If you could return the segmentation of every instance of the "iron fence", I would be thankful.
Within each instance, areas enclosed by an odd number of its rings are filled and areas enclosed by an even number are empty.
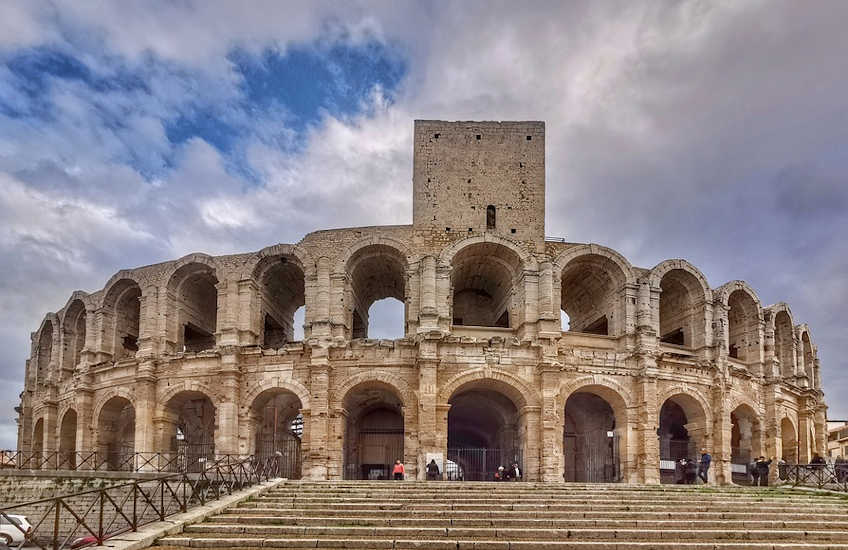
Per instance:
[[[205,445],[181,446],[177,450],[166,452],[109,452],[87,451],[75,452],[53,451],[0,451],[0,468],[13,469],[46,470],[146,472],[174,473],[189,472],[199,472],[211,465],[243,459],[243,455],[225,454],[215,454],[211,446]]]
[[[136,480],[107,487],[18,504],[0,509],[0,519],[16,528],[20,535],[15,537],[9,548],[21,549],[26,546],[36,546],[44,550],[57,550],[85,545],[101,545],[103,541],[127,531],[136,531],[141,527],[217,499],[255,484],[279,477],[279,457],[273,456],[265,459],[250,458],[237,460],[222,459],[199,471],[164,475],[153,479]],[[12,516],[26,515],[32,527],[25,531]]]
[[[494,480],[495,474],[502,465],[507,470],[514,464],[519,464],[519,469],[523,471],[523,454],[521,449],[477,448],[448,448],[448,460],[444,468],[445,479],[451,481],[485,481]]]
[[[781,482],[790,484],[794,486],[801,486],[848,492],[848,464],[837,464],[828,463],[824,464],[812,464],[800,465],[778,464],[778,477]]]

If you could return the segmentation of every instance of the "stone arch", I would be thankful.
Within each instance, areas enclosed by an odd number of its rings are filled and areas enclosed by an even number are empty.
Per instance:
[[[798,341],[800,346],[798,355],[802,360],[805,375],[806,375],[810,386],[817,389],[820,385],[818,378],[817,368],[815,363],[816,357],[816,349],[813,343],[808,326],[804,323],[795,328],[799,335]]]
[[[123,277],[118,279],[114,278],[104,291],[101,306],[103,321],[103,326],[101,335],[103,351],[112,354],[113,360],[118,361],[125,358],[132,358],[138,350],[138,345],[141,334],[141,301],[142,291],[138,279],[131,277]]]
[[[296,396],[300,401],[303,409],[310,410],[310,397],[309,390],[302,384],[298,381],[293,379],[289,380],[278,380],[263,380],[250,384],[250,386],[243,395],[242,401],[245,405],[242,407],[248,407],[263,393],[269,390],[277,389],[290,392]]]
[[[167,274],[167,309],[169,313],[168,341],[176,352],[186,351],[196,352],[214,348],[216,344],[216,334],[218,330],[218,285],[220,280],[217,265],[213,258],[204,254],[193,254],[176,261]]]
[[[413,432],[413,418],[416,410],[411,393],[400,379],[392,375],[372,375],[368,373],[361,373],[350,377],[338,387],[335,410],[341,420],[340,434],[343,444],[343,475],[345,479],[390,479],[393,461],[399,459],[404,462],[415,463],[414,445],[411,445]],[[409,474],[415,473],[413,466]]]
[[[538,271],[538,266],[536,260],[527,250],[515,241],[492,233],[486,233],[464,238],[457,241],[442,250],[438,258],[439,265],[448,266],[453,264],[455,256],[461,251],[466,248],[477,244],[490,243],[500,245],[510,250],[520,259],[520,263],[524,269],[531,271]]]
[[[179,394],[184,392],[202,394],[211,401],[216,408],[221,404],[221,398],[209,383],[197,380],[184,380],[182,384],[178,383],[173,385],[167,386],[157,393],[156,406],[157,414],[165,413],[164,409],[169,401]]]
[[[345,297],[346,308],[345,321],[350,330],[352,338],[364,338],[368,336],[371,306],[378,301],[390,298],[398,301],[404,309],[403,326],[397,333],[405,335],[407,330],[409,287],[407,279],[410,268],[410,253],[406,246],[393,239],[375,237],[361,240],[350,247],[335,268],[336,275],[346,274]]]
[[[626,285],[635,282],[634,272],[628,261],[614,250],[592,244],[575,246],[564,251],[554,260],[554,271],[556,279],[555,293],[559,298],[560,309],[569,317],[569,331],[603,335],[618,336],[626,331],[625,321],[626,307],[623,291]]]
[[[308,427],[303,415],[304,407],[302,401],[294,391],[278,386],[274,386],[257,393],[250,401],[245,400],[247,412],[247,436],[249,447],[254,456],[263,457],[278,456],[280,471],[279,477],[291,479],[300,479],[302,472],[302,447],[301,442]]]
[[[94,437],[97,453],[97,463],[104,465],[109,470],[121,470],[131,466],[135,451],[136,411],[133,394],[122,388],[113,388],[99,395],[98,404],[94,410],[93,419],[95,431]]]
[[[450,304],[452,324],[457,325],[485,326],[507,328],[516,328],[523,309],[523,276],[526,266],[521,257],[513,248],[492,240],[476,240],[472,238],[464,240],[465,246],[456,251],[451,257],[450,279],[451,283]]]
[[[215,443],[221,399],[203,383],[192,381],[180,386],[167,388],[158,400],[154,422],[158,423],[157,446],[159,450],[169,450],[185,461],[187,466],[195,468],[202,467],[202,463],[215,458]]]
[[[781,302],[766,308],[766,316],[767,330],[773,331],[773,352],[780,365],[780,375],[785,378],[794,378],[796,374],[795,339],[795,331],[791,311],[787,304]]]
[[[661,262],[650,271],[649,280],[651,287],[661,289],[660,299],[655,321],[661,342],[681,345],[691,348],[701,348],[707,344],[707,306],[712,300],[712,292],[703,274],[686,260],[673,259]]]
[[[80,362],[82,351],[86,343],[86,331],[87,309],[84,301],[80,298],[74,298],[63,311],[61,336],[62,340],[62,380],[70,377],[74,370]]]
[[[726,317],[727,321],[726,333],[727,337],[726,348],[728,355],[745,363],[754,363],[760,361],[763,347],[761,340],[761,332],[760,328],[763,322],[763,311],[759,297],[751,287],[743,281],[732,281],[719,288],[715,294],[716,300],[727,309]]]
[[[683,458],[696,459],[701,448],[709,449],[711,445],[712,416],[708,401],[698,390],[676,385],[666,389],[658,395],[658,432],[660,439],[660,468],[661,480],[666,483],[679,481],[681,473],[676,466],[677,462]]]
[[[78,422],[78,416],[75,408],[68,406],[59,417],[59,469],[74,469],[77,462],[76,452],[77,450],[76,446]]]
[[[762,416],[754,405],[746,399],[739,399],[730,407],[731,423],[731,463],[738,465],[747,465],[763,453],[762,446]],[[747,481],[747,473],[740,472],[734,476],[741,481]]]
[[[38,415],[33,423],[32,436],[31,440],[32,444],[32,453],[34,456],[34,464],[40,466],[42,453],[45,451],[44,446],[44,418]]]
[[[261,273],[268,264],[269,260],[272,262],[281,257],[287,257],[295,260],[307,279],[313,279],[316,274],[316,264],[308,250],[301,246],[294,244],[276,244],[262,249],[245,265],[245,269],[240,276],[241,280],[251,278],[257,281],[260,277]]]
[[[36,344],[36,381],[39,386],[47,383],[51,376],[51,371],[55,364],[53,360],[55,352],[55,334],[60,325],[58,316],[53,313],[49,313],[44,318],[36,334],[35,340]]]
[[[289,253],[282,252],[274,255],[268,254],[256,263],[249,277],[256,283],[256,298],[258,305],[252,325],[258,327],[259,343],[264,348],[278,348],[295,339],[295,313],[306,305],[306,269],[300,256]],[[277,246],[275,250],[293,252],[292,247]]]
[[[781,454],[780,458],[784,459],[788,464],[797,464],[799,460],[799,438],[798,434],[797,423],[792,419],[790,415],[784,415],[781,419],[780,424],[781,438],[780,436],[781,450]]]
[[[541,402],[538,392],[517,377],[506,371],[487,367],[470,370],[455,376],[446,382],[439,391],[439,404],[447,404],[451,397],[464,386],[477,383],[485,383],[493,389],[502,393],[512,400],[518,409],[528,406],[539,406]]]
[[[610,482],[622,480],[630,462],[629,453],[629,428],[631,421],[629,411],[633,401],[630,392],[612,378],[600,376],[582,376],[576,379],[562,382],[557,395],[557,412],[560,417],[563,440],[564,477],[566,481]],[[611,430],[614,437],[608,436]]]

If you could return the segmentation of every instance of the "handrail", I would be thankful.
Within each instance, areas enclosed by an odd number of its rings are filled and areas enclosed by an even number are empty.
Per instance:
[[[36,451],[4,450],[0,452],[0,469],[35,470],[102,471],[137,472],[160,472],[177,473],[185,471],[200,471],[212,464],[224,461],[242,460],[244,455],[226,454],[216,454],[206,445],[199,445],[203,449],[196,451],[192,449],[164,452],[110,452],[88,451],[58,451],[54,450]]]
[[[252,456],[235,461],[230,458],[219,460],[198,472],[181,472],[127,482],[97,489],[93,489],[18,504],[0,509],[0,515],[23,534],[23,540],[9,546],[18,549],[31,544],[45,550],[61,550],[70,546],[78,536],[86,537],[85,544],[102,544],[104,540],[128,531],[136,531],[140,527],[220,498],[233,492],[279,476],[280,456],[274,455],[262,460]],[[33,508],[42,510],[27,532],[8,517],[19,512],[31,512]]]
[[[785,464],[778,464],[778,477],[780,481],[796,486],[801,486],[832,490],[844,492],[848,492],[848,463],[837,464],[830,463],[795,465]]]

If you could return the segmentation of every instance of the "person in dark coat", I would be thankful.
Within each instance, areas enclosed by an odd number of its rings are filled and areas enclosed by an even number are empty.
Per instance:
[[[757,468],[757,458],[747,464],[747,469],[749,477],[750,475],[751,481],[753,486],[757,486],[759,482],[759,472]]]
[[[700,477],[704,484],[708,484],[708,471],[711,464],[712,457],[705,448],[701,450],[702,454],[700,460],[698,472],[698,476]]]
[[[756,469],[759,480],[759,486],[768,486],[769,469],[773,459],[766,460],[764,456],[760,456],[756,463]]]
[[[694,459],[685,459],[684,469],[685,483],[688,484],[694,484],[697,477],[697,470],[698,466]]]
[[[431,462],[426,466],[427,478],[429,480],[438,480],[440,477],[440,471],[438,465],[434,459],[431,459]]]

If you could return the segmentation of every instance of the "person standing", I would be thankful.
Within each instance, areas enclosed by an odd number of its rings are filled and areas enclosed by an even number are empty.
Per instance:
[[[431,459],[431,462],[426,466],[427,477],[430,481],[439,479],[440,471],[438,465],[435,460],[436,459]]]
[[[764,456],[760,456],[756,463],[756,468],[757,476],[759,479],[759,486],[768,486],[768,479],[770,466],[772,462],[772,459],[766,460]]]
[[[513,481],[519,481],[521,478],[521,471],[517,463],[513,463],[513,464],[510,469],[510,479]]]
[[[400,460],[401,459],[397,459],[393,467],[392,471],[394,480],[403,480],[405,471],[404,466]]]
[[[706,448],[702,448],[701,453],[698,475],[700,477],[704,484],[708,484],[708,471],[710,467],[712,459]]]

